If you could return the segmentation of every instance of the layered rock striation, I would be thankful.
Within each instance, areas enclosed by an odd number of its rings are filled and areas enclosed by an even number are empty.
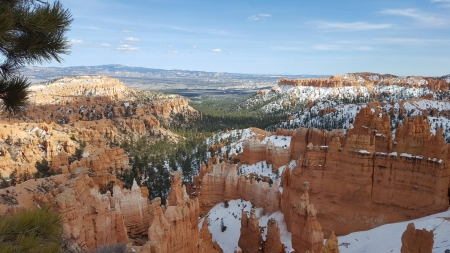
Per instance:
[[[401,77],[390,75],[382,75],[374,73],[356,73],[352,74],[337,75],[325,78],[301,79],[287,79],[283,78],[279,80],[278,84],[281,85],[300,86],[329,87],[336,88],[346,86],[362,86],[369,87],[375,85],[395,85],[415,88],[423,86],[430,88],[432,90],[448,90],[449,84],[444,78],[435,78],[415,76]]]
[[[362,108],[355,120],[353,128],[345,134],[341,131],[329,131],[314,129],[280,130],[275,134],[291,136],[290,151],[288,156],[281,159],[295,161],[295,168],[284,170],[280,185],[283,190],[281,197],[283,212],[288,211],[287,205],[296,205],[297,199],[293,199],[289,196],[300,196],[303,192],[301,181],[309,181],[312,186],[308,193],[314,200],[319,211],[316,215],[327,235],[333,230],[339,235],[361,230],[365,230],[388,223],[418,218],[446,210],[449,205],[450,160],[449,145],[445,144],[441,130],[432,136],[427,118],[420,116],[405,118],[403,126],[398,126],[394,140],[390,132],[389,116],[380,110],[373,112],[371,108]],[[267,154],[268,147],[258,142],[258,145],[249,145],[240,156],[245,160],[253,158],[269,160]],[[290,216],[285,212],[287,221]]]

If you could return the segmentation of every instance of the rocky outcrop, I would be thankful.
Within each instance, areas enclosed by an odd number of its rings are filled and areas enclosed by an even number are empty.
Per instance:
[[[243,153],[239,154],[239,158],[242,163],[249,164],[254,164],[260,161],[268,161],[266,162],[274,165],[272,166],[276,169],[288,163],[291,159],[291,155],[289,147],[279,147],[277,146],[269,140],[266,144],[262,144],[258,138],[254,138],[243,141]]]
[[[449,83],[445,79],[415,76],[401,77],[390,75],[382,75],[374,73],[356,73],[352,74],[348,74],[332,76],[325,78],[297,79],[298,80],[287,79],[283,78],[279,80],[278,85],[301,86],[326,87],[338,88],[345,86],[358,86],[356,87],[364,86],[370,90],[371,86],[376,85],[393,85],[404,86],[413,88],[422,87],[427,87],[431,90],[443,90],[447,91],[449,87]]]
[[[121,82],[113,78],[102,76],[79,76],[75,77],[63,77],[45,85],[36,85],[29,87],[32,92],[30,98],[34,103],[45,104],[65,103],[65,102],[70,101],[70,98],[78,96],[91,97],[107,97],[117,99],[123,99],[134,93],[134,90],[128,88]]]
[[[208,219],[204,219],[204,220],[201,231],[200,232],[200,243],[198,252],[201,253],[222,253],[223,251],[221,248],[217,243],[212,241],[212,236],[208,228]]]
[[[200,247],[200,240],[198,228],[199,207],[197,199],[189,199],[184,186],[181,186],[181,172],[178,171],[171,174],[172,181],[171,188],[167,201],[167,206],[161,206],[161,200],[158,198],[153,201],[150,208],[150,226],[148,232],[148,237],[149,241],[142,247],[140,252],[151,253],[182,253],[197,252]],[[207,244],[202,244],[205,248]]]
[[[414,223],[409,223],[405,231],[402,236],[401,240],[402,242],[401,253],[431,253],[433,249],[434,240],[434,236],[433,231],[428,231],[425,229],[420,230],[415,228]]]
[[[336,236],[332,230],[330,237],[329,237],[321,251],[321,253],[340,253],[338,242],[338,240]]]
[[[266,253],[285,253],[284,247],[280,239],[280,229],[278,223],[275,219],[270,219],[267,224],[267,233],[265,242],[263,244],[263,252]]]
[[[226,200],[236,199],[240,198],[251,201],[255,206],[264,208],[268,212],[277,212],[280,208],[280,194],[277,181],[272,187],[267,183],[262,181],[256,180],[256,178],[248,176],[238,176],[236,170],[236,165],[224,162],[213,165],[210,163],[209,171],[205,166],[203,167],[199,177],[194,180],[195,184],[194,187],[196,191],[193,195],[198,196],[200,208],[200,214],[205,215],[213,206]]]
[[[429,124],[426,118],[419,116],[404,119],[403,125],[398,127],[394,141],[392,137],[388,114],[378,109],[362,108],[356,117],[352,128],[345,134],[341,131],[329,131],[314,129],[278,130],[277,135],[291,136],[290,150],[285,159],[295,161],[296,167],[291,170],[284,170],[280,185],[283,189],[282,202],[296,205],[298,200],[289,196],[300,196],[303,192],[301,182],[310,181],[312,186],[309,192],[320,212],[317,216],[327,236],[333,231],[339,235],[357,231],[370,229],[388,223],[397,222],[425,216],[446,210],[449,204],[448,195],[450,176],[450,160],[449,145],[445,144],[441,130],[437,130],[436,135],[431,134]],[[258,144],[254,149],[250,144],[246,152],[244,147],[244,159],[269,160],[266,151],[269,147],[253,139],[248,142]]]
[[[282,202],[282,212],[284,213],[286,222],[288,229],[292,234],[292,245],[296,252],[304,252],[308,250],[316,252],[320,252],[323,245],[323,241],[324,237],[321,226],[317,219],[317,211],[312,203],[310,203],[309,190],[309,182],[303,182],[302,185],[303,194],[295,194],[289,191],[283,191]]]
[[[254,209],[250,210],[250,215],[245,211],[242,212],[241,225],[240,233],[241,235],[238,242],[238,245],[241,249],[242,253],[262,253],[262,237],[259,225],[259,222]]]
[[[85,168],[78,168],[72,172],[71,179],[58,187],[59,194],[56,195],[55,202],[58,212],[61,214],[63,222],[63,236],[71,241],[76,243],[85,250],[90,251],[104,245],[126,242],[128,240],[126,226],[125,226],[123,214],[116,212],[111,206],[110,195],[102,195],[92,179],[88,175],[89,171]]]
[[[133,237],[142,237],[146,236],[148,231],[149,225],[149,203],[148,194],[143,194],[142,190],[137,184],[134,180],[131,190],[123,189],[118,185],[114,185],[111,199],[111,209],[115,209],[117,213],[123,214],[124,219],[124,223],[130,236]],[[147,188],[144,189],[148,192]]]
[[[84,158],[78,161],[76,161],[69,165],[69,171],[72,171],[77,168],[82,167],[87,167],[93,170],[97,174],[107,174],[111,171],[118,170],[122,168],[129,168],[128,162],[129,163],[128,157],[125,153],[123,149],[119,148],[114,148],[112,149],[108,149],[100,152],[96,154],[90,154],[90,156]]]

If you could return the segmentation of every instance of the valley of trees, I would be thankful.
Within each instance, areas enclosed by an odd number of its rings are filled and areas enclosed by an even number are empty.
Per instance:
[[[233,108],[235,104],[232,100],[222,99],[217,100],[205,100],[200,103],[194,103],[190,105],[201,112],[201,116],[187,124],[177,124],[177,122],[184,122],[184,115],[180,114],[172,115],[173,121],[169,129],[181,137],[177,143],[172,143],[165,139],[158,141],[154,141],[151,136],[145,136],[138,139],[128,138],[120,143],[120,147],[124,149],[129,156],[130,162],[132,169],[119,172],[118,176],[124,184],[125,188],[131,188],[134,179],[139,186],[146,186],[149,190],[151,200],[156,197],[160,197],[164,204],[170,189],[170,172],[177,170],[181,170],[183,174],[183,183],[188,184],[192,182],[194,176],[198,174],[201,167],[202,162],[207,162],[208,158],[214,154],[208,155],[210,146],[219,143],[216,133],[223,131],[235,129],[243,129],[251,127],[265,128],[278,122],[286,117],[286,113],[274,114],[262,114],[258,112],[250,110],[237,110]],[[209,143],[205,142],[209,137]]]

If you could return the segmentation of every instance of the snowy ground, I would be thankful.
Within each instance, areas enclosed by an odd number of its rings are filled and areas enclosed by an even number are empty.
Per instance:
[[[417,230],[418,229],[434,230],[434,242],[433,253],[444,253],[445,249],[450,249],[450,208],[448,211],[410,221],[403,222],[384,225],[371,230],[352,233],[348,235],[338,237],[339,243],[339,249],[341,253],[383,253],[400,252],[401,244],[401,237],[406,228],[408,223],[413,222]],[[208,228],[213,237],[213,241],[217,242],[226,253],[232,253],[236,250],[240,250],[238,243],[240,235],[242,211],[250,212],[252,205],[250,201],[238,200],[232,200],[228,202],[229,206],[226,209],[223,202],[212,208],[205,218],[208,218]],[[287,252],[293,252],[292,245],[292,237],[291,233],[287,231],[284,215],[280,212],[263,215],[262,208],[256,208],[255,212],[259,220],[260,227],[264,227],[263,240],[266,239],[267,230],[266,226],[269,219],[273,218],[278,221],[280,228],[280,238]],[[221,227],[222,220],[227,228],[223,233]],[[199,222],[199,229],[201,229],[204,217]]]
[[[230,200],[227,205],[230,205],[226,208],[224,203],[220,203],[213,207],[205,217],[208,219],[208,229],[212,235],[213,241],[217,242],[222,248],[224,253],[232,253],[236,250],[240,250],[238,243],[240,235],[242,212],[245,211],[250,212],[252,205],[250,201],[245,201],[240,199],[238,200]],[[267,223],[269,219],[273,218],[277,220],[280,228],[280,237],[281,241],[285,247],[287,253],[293,252],[292,245],[291,233],[287,231],[286,224],[284,220],[284,216],[281,212],[277,212],[270,214],[262,214],[262,208],[256,208],[255,211],[256,215],[259,219],[259,223],[260,227],[264,227],[263,239],[265,239],[267,232]],[[199,229],[201,229],[204,217],[199,222]],[[226,230],[222,233],[222,221],[224,226],[226,226]]]
[[[250,108],[259,109],[264,112],[269,113],[285,109],[284,101],[296,101],[295,104],[302,104],[312,101],[320,101],[341,100],[347,103],[356,103],[374,101],[398,102],[408,99],[421,97],[428,94],[432,94],[436,98],[440,97],[439,94],[433,92],[426,87],[415,88],[395,85],[376,85],[369,91],[365,86],[346,86],[333,88],[327,87],[297,86],[298,87],[282,85],[267,90],[263,95],[254,96],[239,104],[238,108]]]
[[[260,143],[264,144],[268,143],[269,139],[275,146],[280,147],[289,147],[290,145],[291,140],[291,136],[286,136],[272,135],[274,136],[267,137]]]
[[[261,161],[257,163],[250,165],[246,164],[242,164],[238,169],[237,174],[240,175],[247,175],[252,173],[256,174],[260,176],[270,177],[271,178],[273,182],[280,179],[281,176],[286,167],[286,165],[284,165],[279,168],[278,169],[278,173],[274,173],[273,170],[273,165],[269,163],[268,165],[266,161]],[[296,163],[294,159],[288,165],[291,170],[296,167]]]
[[[410,221],[384,225],[371,230],[361,232],[357,232],[344,236],[338,237],[339,243],[339,249],[341,253],[383,253],[400,252],[401,246],[401,237],[407,226],[412,221],[417,229],[421,229],[434,230],[434,242],[433,253],[444,253],[445,249],[450,249],[450,208],[448,211],[441,213]]]

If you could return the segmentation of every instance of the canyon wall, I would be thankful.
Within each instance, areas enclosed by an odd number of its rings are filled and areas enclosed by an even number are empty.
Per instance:
[[[432,90],[441,90],[448,91],[449,87],[449,83],[447,83],[445,79],[425,77],[415,76],[401,77],[390,75],[383,75],[372,73],[355,73],[353,74],[349,74],[332,76],[325,78],[295,79],[289,79],[283,78],[279,80],[278,85],[301,86],[326,87],[338,88],[344,86],[362,86],[369,87],[375,85],[393,85],[404,86],[414,88],[426,86]]]
[[[255,206],[264,208],[265,211],[270,212],[275,212],[280,210],[280,203],[281,197],[277,181],[273,186],[266,182],[256,180],[256,178],[247,175],[237,176],[236,165],[224,162],[213,165],[211,163],[209,167],[203,166],[199,177],[196,177],[194,189],[196,190],[195,194],[198,198],[200,209],[200,215],[204,215],[213,207],[217,204],[229,200],[241,198],[252,202]]]
[[[448,193],[450,178],[449,145],[445,144],[442,135],[442,131],[438,130],[436,135],[430,135],[428,120],[421,116],[406,118],[403,125],[398,127],[394,141],[390,132],[389,117],[380,111],[372,112],[371,108],[363,108],[355,119],[354,126],[346,135],[341,131],[328,132],[323,130],[311,129],[283,130],[276,133],[291,136],[290,151],[290,158],[296,162],[296,168],[284,170],[280,185],[283,189],[280,202],[295,205],[298,200],[291,197],[302,195],[302,182],[309,181],[312,186],[309,193],[319,211],[317,216],[327,236],[333,229],[338,235],[346,234],[355,231],[365,230],[388,223],[414,219],[446,210],[449,206]],[[268,156],[262,150],[267,150],[262,143],[254,142],[258,145],[249,145],[240,156],[246,161],[256,162],[257,159],[268,160]],[[289,221],[288,209],[282,204],[283,212]],[[253,161],[251,157],[258,157]]]

